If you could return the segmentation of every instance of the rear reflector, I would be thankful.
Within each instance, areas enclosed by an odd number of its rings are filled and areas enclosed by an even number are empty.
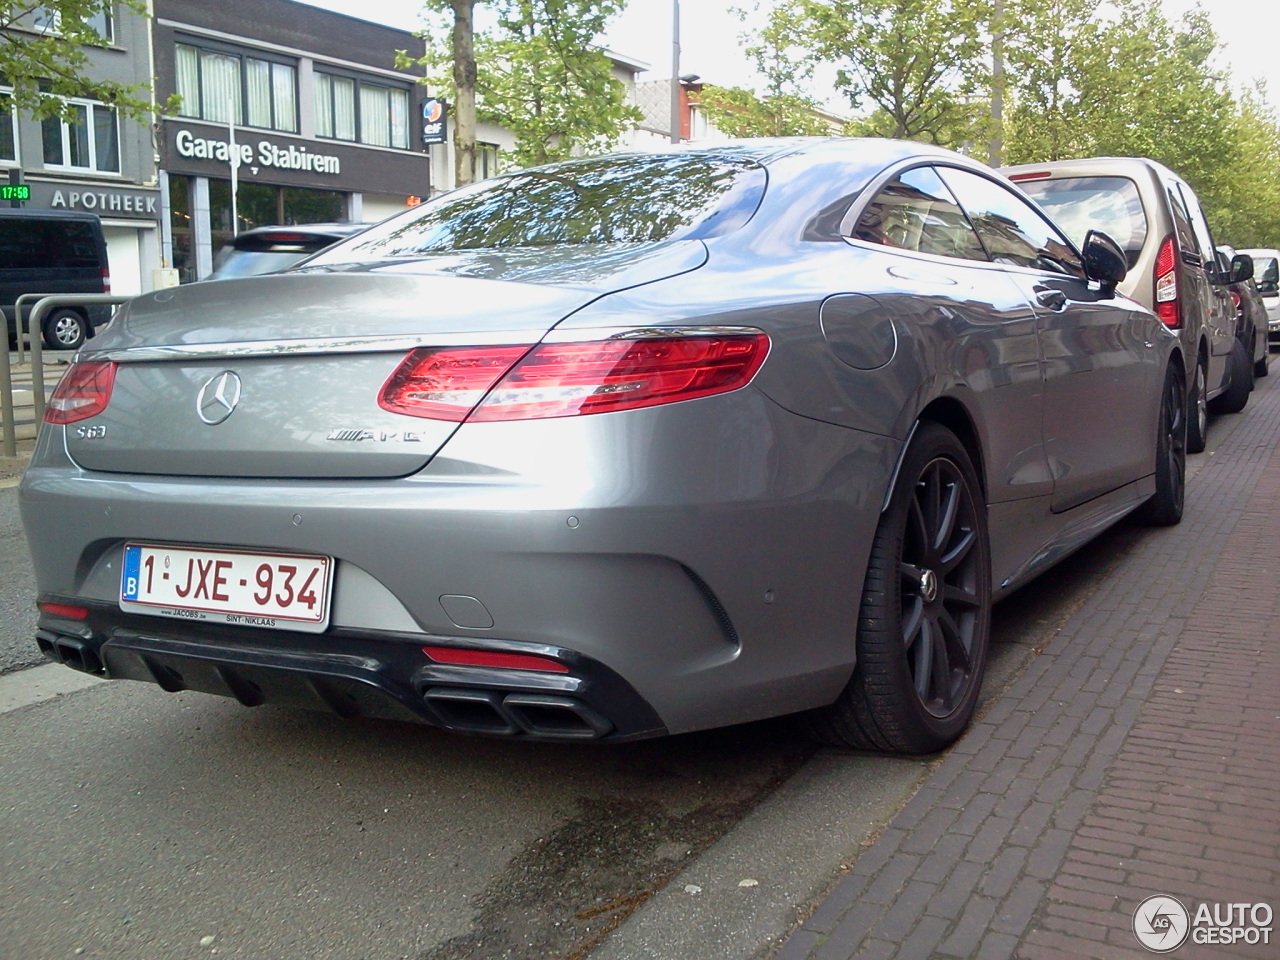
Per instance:
[[[641,408],[729,392],[747,385],[765,360],[770,344],[766,334],[729,334],[542,344],[534,346],[467,347],[414,350],[387,381],[378,400],[383,409],[413,416],[445,420],[502,421],[573,416]]]
[[[72,362],[53,392],[45,408],[44,417],[45,422],[56,424],[67,424],[92,417],[104,411],[108,406],[114,382],[116,367],[115,362]]]
[[[1157,315],[1166,326],[1175,329],[1181,327],[1182,323],[1177,274],[1177,249],[1175,236],[1171,235],[1165,238],[1160,247],[1156,262],[1154,296]]]
[[[89,610],[83,607],[51,602],[39,602],[38,607],[41,612],[52,616],[81,621],[86,620],[89,615]]]
[[[458,665],[530,670],[546,672],[568,673],[569,669],[566,665],[553,659],[532,655],[449,647],[425,646],[421,649],[431,660],[441,663]]]

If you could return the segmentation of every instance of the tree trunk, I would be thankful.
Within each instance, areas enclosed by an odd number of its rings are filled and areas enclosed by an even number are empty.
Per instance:
[[[475,93],[477,70],[474,54],[473,10],[476,0],[449,0],[455,17],[451,37],[455,93],[454,114],[455,187],[473,183],[475,179],[475,138],[476,128]]]

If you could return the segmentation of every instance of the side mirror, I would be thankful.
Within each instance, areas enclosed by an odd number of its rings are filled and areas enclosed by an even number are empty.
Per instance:
[[[1124,253],[1116,241],[1104,232],[1090,229],[1085,238],[1082,251],[1082,260],[1085,276],[1113,289],[1128,273],[1128,266]]]
[[[1231,261],[1228,283],[1242,283],[1254,277],[1254,265],[1252,257],[1246,254],[1236,254]]]

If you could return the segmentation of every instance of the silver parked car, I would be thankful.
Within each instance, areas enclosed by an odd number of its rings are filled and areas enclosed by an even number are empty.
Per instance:
[[[1268,321],[1268,344],[1273,347],[1280,342],[1280,250],[1252,248],[1239,251],[1252,257],[1255,267],[1254,279],[1264,302]]]
[[[584,159],[511,174],[440,196],[281,274],[159,291],[134,300],[60,381],[20,496],[38,575],[41,649],[79,670],[231,697],[432,723],[455,731],[549,739],[634,739],[810,710],[817,730],[839,742],[890,751],[933,752],[959,736],[973,713],[987,657],[990,605],[1131,511],[1162,525],[1181,518],[1185,456],[1185,387],[1179,339],[1147,310],[1115,293],[1125,262],[1115,242],[1093,233],[1077,248],[1009,183],[962,156],[920,144],[878,140],[788,140],[733,143],[708,150]]]
[[[1195,454],[1206,446],[1208,413],[1237,413],[1246,405],[1254,377],[1250,347],[1237,338],[1236,311],[1228,285],[1246,280],[1251,265],[1240,263],[1222,271],[1207,219],[1193,189],[1170,169],[1147,158],[1103,157],[1011,166],[1001,170],[1039,203],[1078,243],[1091,228],[1103,229],[1124,248],[1130,272],[1118,289],[1154,311],[1182,340],[1189,391],[1188,450]]]

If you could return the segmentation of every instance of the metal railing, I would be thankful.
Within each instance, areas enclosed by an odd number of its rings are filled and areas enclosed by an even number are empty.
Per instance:
[[[42,339],[42,322],[53,307],[102,304],[119,305],[133,297],[109,294],[22,294],[15,303],[15,323],[19,362],[23,356],[23,336],[28,330],[33,332],[30,345],[34,417],[37,427],[42,420],[45,406]],[[6,348],[0,363],[0,443],[5,457],[16,457],[16,434],[12,374],[9,352]],[[25,330],[22,321],[22,307],[33,302]]]

